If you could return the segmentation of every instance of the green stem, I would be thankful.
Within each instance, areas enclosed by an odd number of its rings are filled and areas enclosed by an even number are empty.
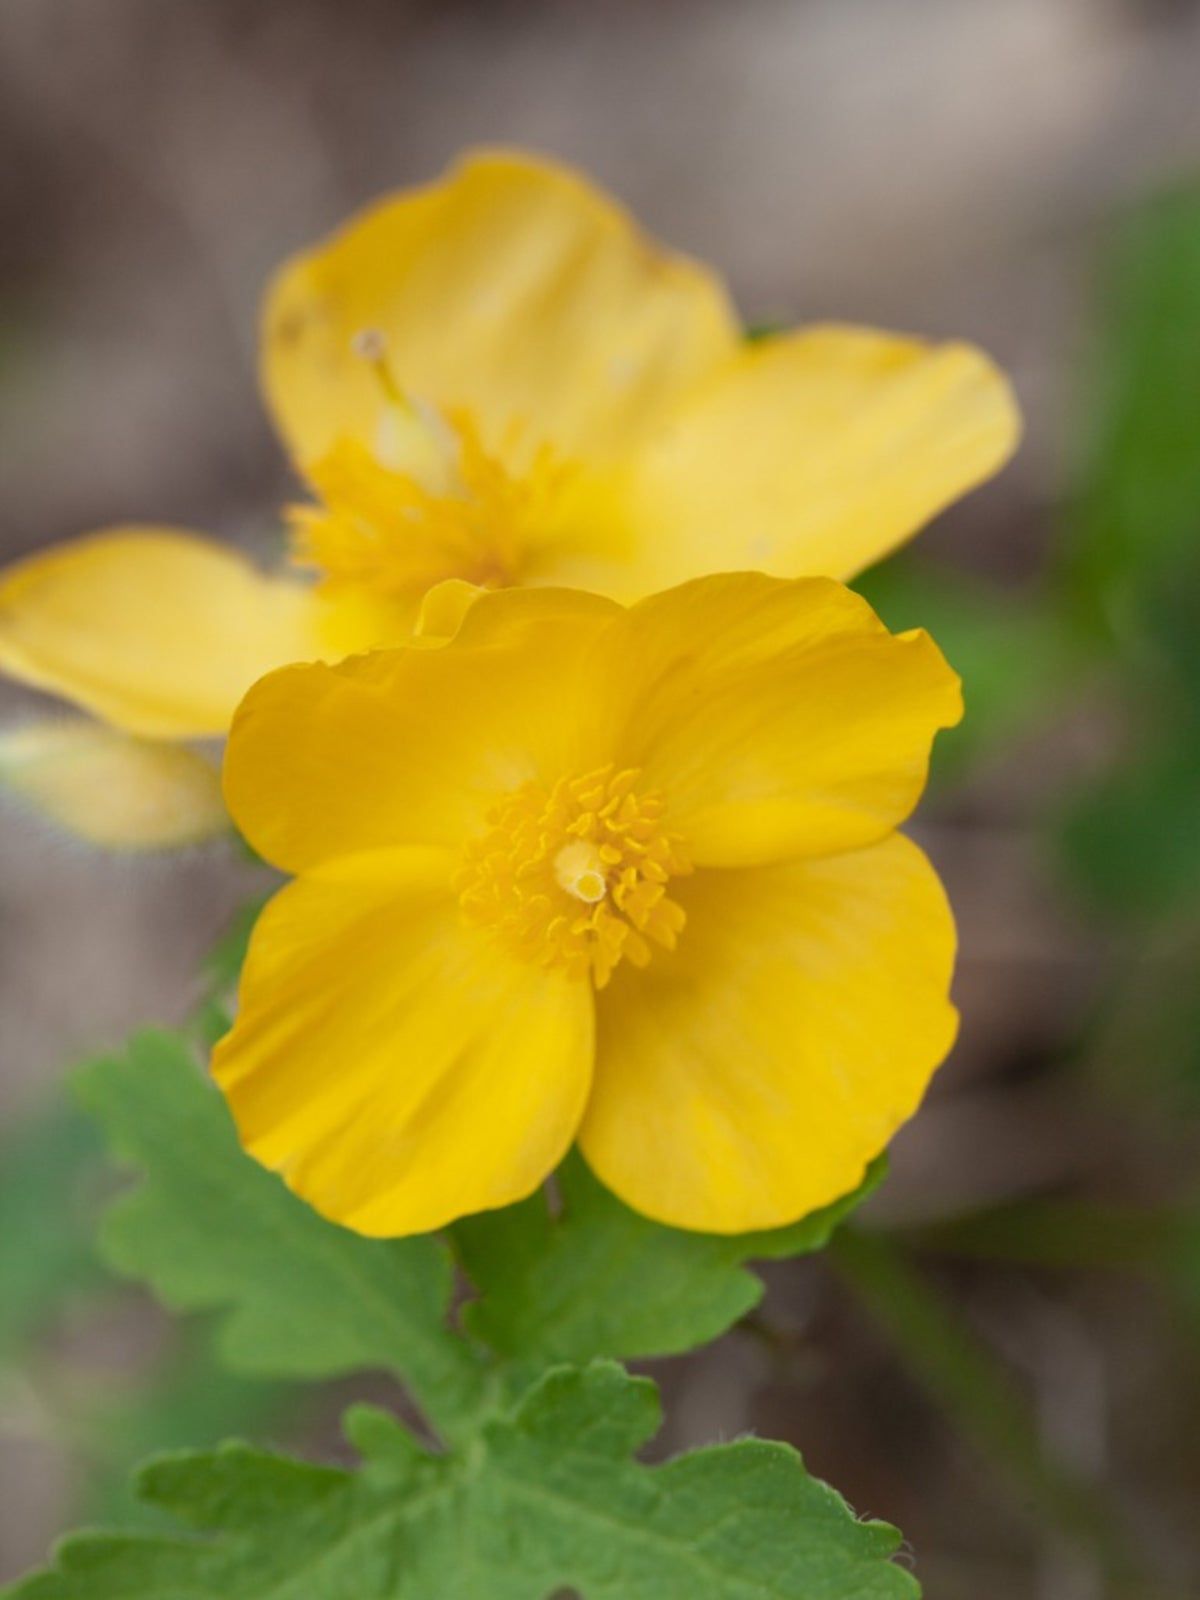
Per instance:
[[[429,1345],[415,1357],[410,1352],[404,1376],[405,1386],[429,1428],[445,1447],[452,1449],[473,1439],[498,1409],[503,1397],[502,1376],[464,1337],[447,1328],[444,1341]]]
[[[919,1382],[980,1450],[1003,1467],[1010,1478],[1032,1496],[1035,1510],[1053,1521],[1067,1535],[1094,1551],[1116,1580],[1135,1578],[1138,1566],[1109,1498],[1095,1485],[1045,1457],[1028,1404],[1008,1370],[969,1329],[889,1239],[845,1227],[834,1238],[830,1253],[841,1273],[889,1336]]]
[[[1142,1210],[1069,1201],[1031,1200],[1010,1204],[957,1219],[904,1229],[905,1243],[917,1249],[981,1260],[995,1260],[1030,1266],[1061,1268],[1097,1268],[1153,1272],[1170,1266],[1185,1239],[1186,1223],[1178,1212],[1166,1209]]]

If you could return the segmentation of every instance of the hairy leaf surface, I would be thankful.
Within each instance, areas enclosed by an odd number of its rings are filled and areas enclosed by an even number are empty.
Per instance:
[[[322,1378],[364,1369],[386,1369],[406,1380],[432,1419],[452,1433],[476,1407],[483,1382],[481,1367],[445,1322],[452,1288],[452,1265],[447,1249],[432,1236],[398,1241],[369,1241],[322,1219],[242,1151],[224,1102],[178,1037],[158,1032],[137,1036],[124,1055],[96,1062],[80,1074],[79,1094],[105,1128],[117,1153],[142,1173],[144,1182],[109,1211],[102,1233],[103,1251],[117,1270],[146,1281],[166,1304],[180,1310],[222,1309],[225,1313],[221,1351],[235,1370],[260,1376]]]
[[[654,1386],[603,1362],[586,1369],[558,1369],[544,1376],[513,1413],[488,1425],[482,1437],[460,1456],[430,1457],[389,1417],[375,1410],[352,1413],[351,1436],[367,1462],[359,1473],[314,1466],[232,1444],[217,1452],[164,1458],[143,1471],[142,1495],[206,1537],[174,1538],[83,1535],[65,1544],[56,1570],[32,1577],[8,1592],[7,1600],[380,1600],[543,1600],[565,1588],[589,1600],[912,1600],[919,1592],[912,1577],[892,1562],[900,1536],[885,1524],[859,1522],[838,1494],[807,1474],[798,1455],[785,1445],[744,1440],[683,1456],[656,1468],[639,1465],[631,1457],[658,1427]]]
[[[583,1362],[599,1356],[632,1359],[681,1353],[714,1339],[759,1302],[763,1283],[743,1262],[799,1255],[822,1248],[839,1222],[880,1182],[884,1161],[874,1163],[859,1188],[833,1205],[782,1229],[732,1236],[702,1234],[666,1227],[631,1211],[599,1184],[578,1155],[571,1156],[558,1174],[562,1208],[554,1216],[543,1193],[515,1207],[466,1219],[455,1227],[455,1241],[482,1299],[465,1308],[466,1324],[504,1356]]]

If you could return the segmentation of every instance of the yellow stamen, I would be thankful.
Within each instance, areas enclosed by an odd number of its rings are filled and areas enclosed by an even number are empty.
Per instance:
[[[545,967],[565,967],[572,976],[589,977],[602,989],[622,958],[642,967],[651,959],[651,942],[672,949],[685,921],[684,911],[665,892],[670,878],[691,872],[679,839],[664,828],[665,803],[659,794],[636,792],[637,770],[618,771],[611,765],[577,777],[562,779],[549,788],[531,781],[505,797],[488,813],[489,831],[469,844],[453,884],[468,920],[492,930],[518,955]]]
[[[570,470],[546,447],[537,451],[519,475],[487,450],[469,412],[440,413],[422,401],[403,411],[389,402],[381,411],[375,450],[354,439],[344,439],[305,470],[320,503],[290,509],[295,559],[318,569],[328,581],[364,584],[380,594],[419,598],[434,584],[454,577],[482,587],[502,587],[519,580],[527,563],[533,563],[550,527],[556,526]]]
[[[452,578],[487,589],[521,581],[549,541],[560,537],[574,469],[546,442],[530,441],[518,420],[512,420],[497,439],[485,441],[477,419],[465,408],[444,408],[404,389],[391,365],[387,337],[379,328],[365,327],[353,336],[352,348],[377,381],[381,400],[369,442],[359,437],[341,437],[322,457],[306,464],[306,474],[320,503],[289,508],[294,557],[300,565],[315,567],[327,582],[364,586],[385,597],[417,602],[431,586]]]

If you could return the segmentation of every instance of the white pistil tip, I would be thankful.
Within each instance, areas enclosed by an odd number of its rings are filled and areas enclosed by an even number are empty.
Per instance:
[[[596,904],[604,898],[607,892],[607,880],[599,854],[594,844],[584,840],[574,840],[563,846],[555,858],[554,866],[555,877],[560,886],[574,897],[587,904]]]
[[[386,356],[388,348],[387,336],[379,329],[368,327],[355,332],[351,340],[351,348],[354,354],[368,362],[374,363],[382,361]]]

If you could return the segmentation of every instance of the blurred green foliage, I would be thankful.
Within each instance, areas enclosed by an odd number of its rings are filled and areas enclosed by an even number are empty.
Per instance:
[[[81,1111],[66,1102],[39,1111],[9,1131],[0,1148],[0,1390],[23,1384],[35,1402],[37,1425],[68,1450],[76,1465],[80,1516],[146,1520],[129,1487],[129,1470],[150,1451],[199,1441],[213,1443],[242,1427],[273,1422],[296,1396],[282,1385],[251,1382],[228,1374],[216,1360],[207,1326],[197,1322],[180,1330],[145,1371],[120,1379],[90,1369],[72,1353],[70,1331],[118,1307],[125,1296],[94,1250],[97,1222],[116,1183],[99,1127]]]
[[[1083,427],[1083,444],[1060,565],[1063,588],[1079,620],[1119,650],[1125,667],[1135,666],[1141,653],[1156,649],[1155,619],[1162,601],[1188,576],[1195,581],[1200,537],[1200,190],[1174,194],[1146,207],[1118,230],[1102,269],[1095,343],[1084,373],[1077,408]]]
[[[0,1145],[0,1365],[11,1362],[60,1314],[65,1304],[98,1289],[105,1278],[94,1255],[92,1235],[103,1186],[103,1141],[98,1129],[81,1113],[68,1106],[55,1106],[12,1128]]]
[[[1189,189],[1141,208],[1115,229],[1103,248],[1091,347],[1068,423],[1079,448],[1057,518],[1058,536],[1046,571],[1021,591],[939,569],[918,548],[866,575],[859,585],[891,627],[928,627],[964,680],[967,721],[938,742],[933,777],[945,796],[984,764],[1018,759],[1061,726],[1082,734],[1028,820],[1050,874],[1094,935],[1095,997],[1053,1060],[1040,1062],[1090,1108],[1116,1108],[1125,1144],[1111,1170],[1076,1193],[1057,1190],[911,1229],[899,1243],[844,1232],[833,1252],[871,1312],[887,1329],[908,1371],[1048,1519],[1091,1544],[1116,1592],[1139,1595],[1186,1593],[1158,1571],[1160,1551],[1137,1554],[1101,1484],[1062,1478],[1046,1459],[1008,1368],[911,1262],[912,1254],[1037,1273],[1119,1272],[1138,1296],[1164,1296],[1200,1330],[1200,1184],[1196,1177],[1200,1103],[1200,189]],[[1184,1410],[1198,1384],[1200,1341],[1192,1331],[1168,1377]]]
[[[855,585],[893,631],[921,627],[932,635],[964,682],[965,716],[957,727],[939,735],[934,751],[931,781],[941,789],[964,779],[979,761],[999,752],[1015,737],[1063,712],[1086,664],[1075,637],[1066,629],[1051,596],[1045,593],[1011,593],[999,585],[936,565],[917,554],[904,554],[863,575]]]
[[[1080,400],[1086,440],[1057,577],[1067,624],[1078,625],[1108,673],[1122,723],[1121,747],[1109,770],[1076,799],[1062,827],[1062,855],[1075,884],[1088,901],[1113,915],[1142,922],[1188,906],[1200,889],[1200,190],[1167,197],[1132,220],[1119,236],[1104,277],[1098,338]]]
[[[130,1390],[111,1399],[105,1392],[93,1395],[84,1415],[76,1420],[72,1442],[77,1457],[88,1463],[79,1510],[81,1521],[133,1526],[156,1522],[159,1516],[136,1495],[133,1471],[150,1456],[171,1448],[215,1446],[232,1435],[250,1433],[257,1437],[296,1437],[303,1427],[311,1402],[300,1386],[248,1379],[230,1372],[218,1354],[212,1328],[201,1318],[182,1323],[166,1354]]]

